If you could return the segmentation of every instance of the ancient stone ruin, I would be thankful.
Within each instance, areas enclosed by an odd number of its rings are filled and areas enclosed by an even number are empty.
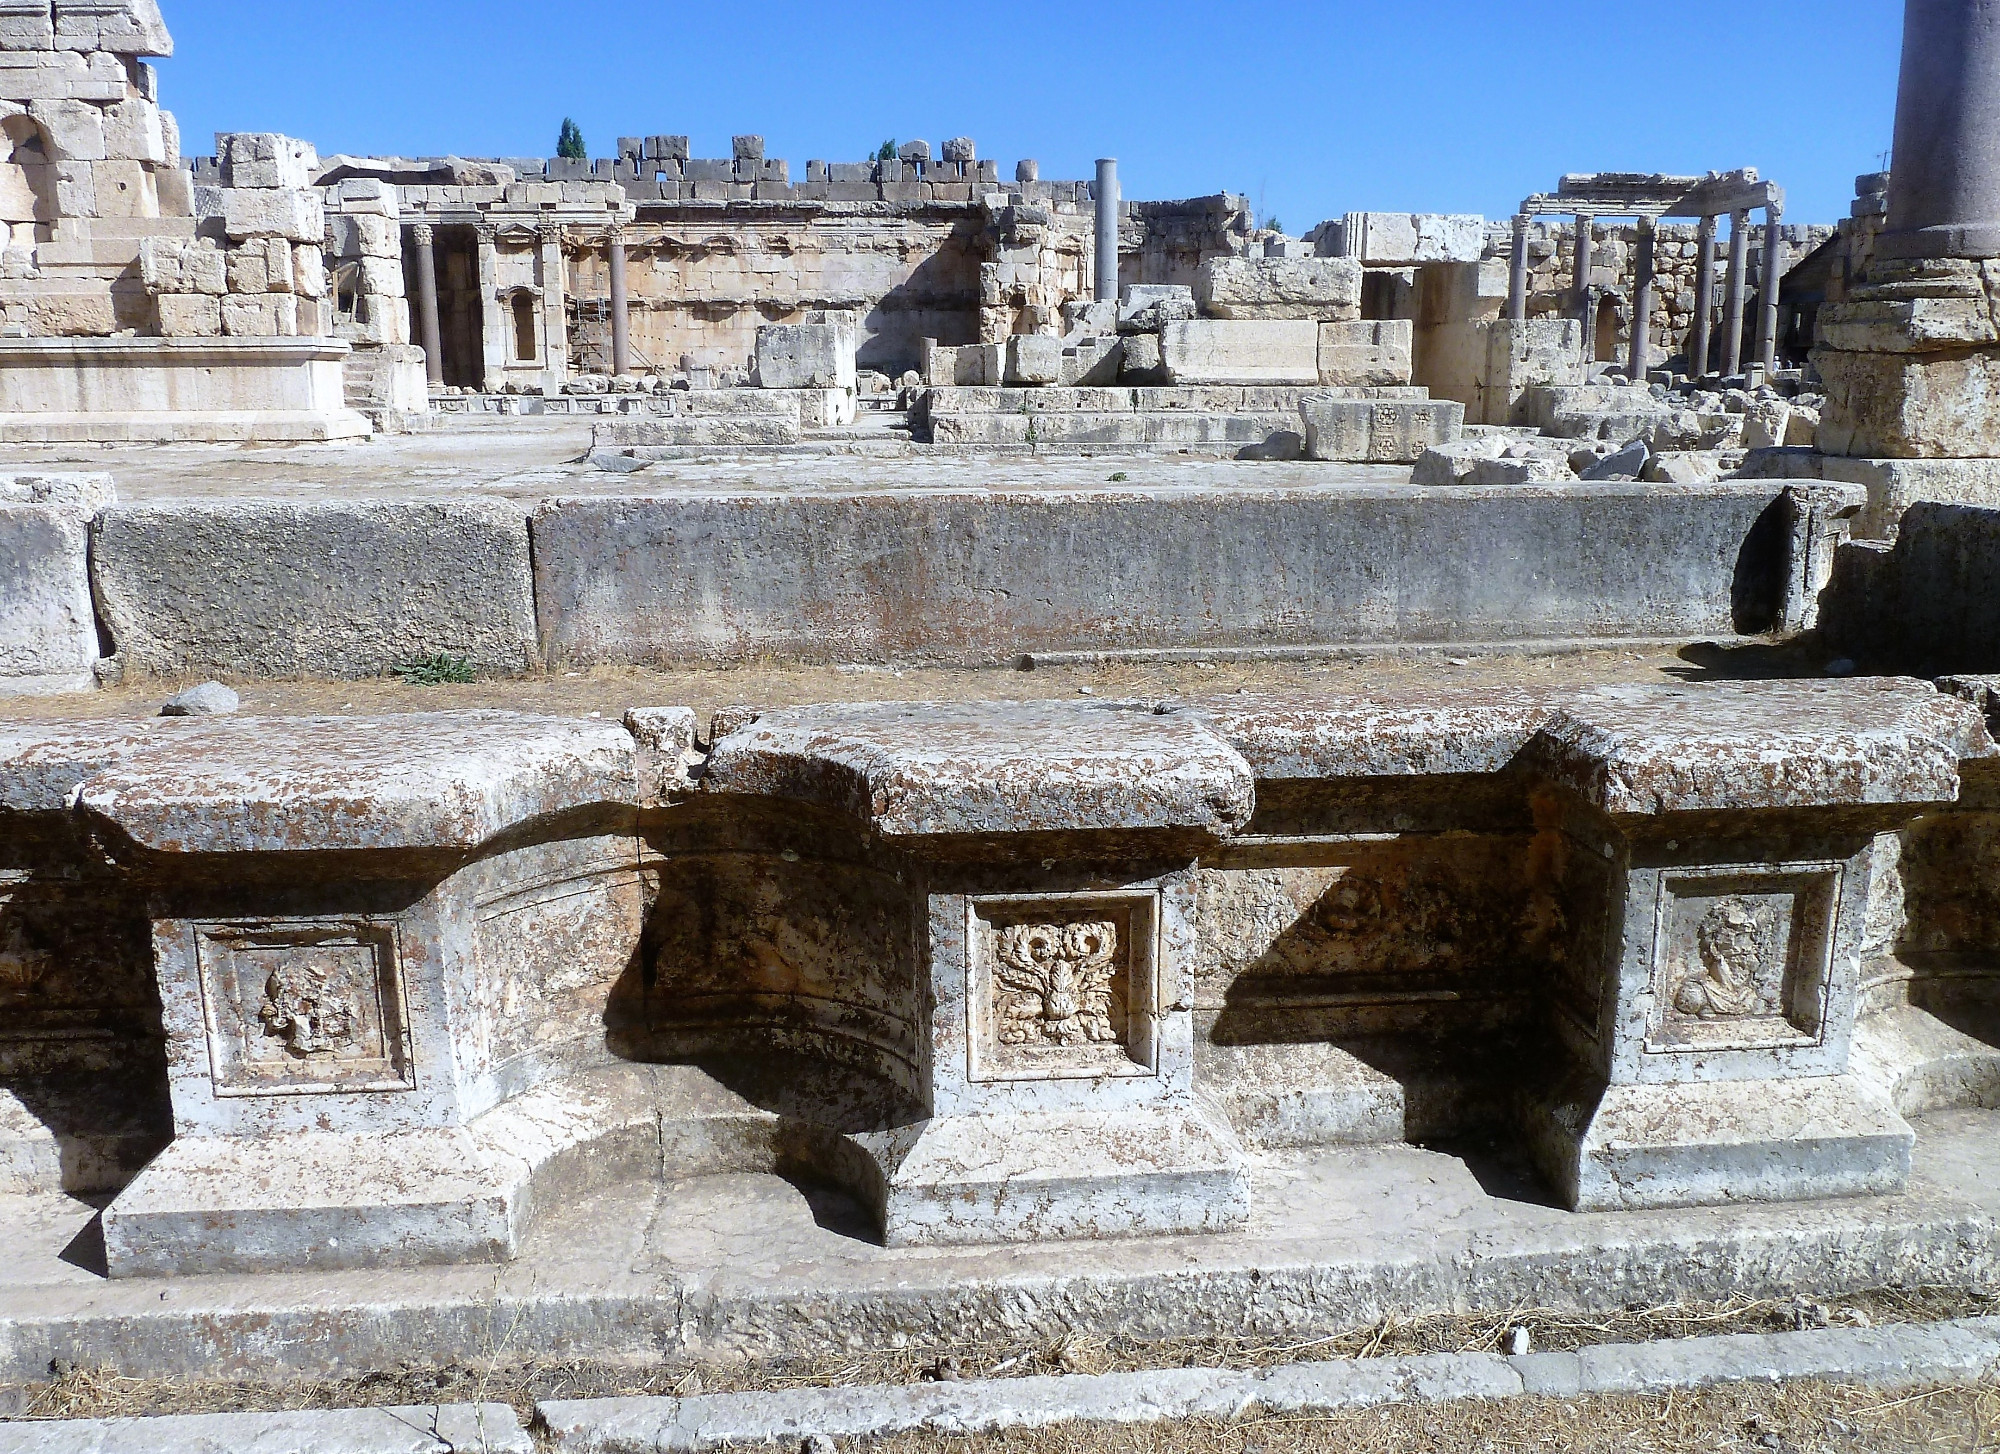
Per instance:
[[[1243,196],[1127,200],[1112,160],[1068,182],[981,158],[971,138],[794,170],[753,135],[704,160],[683,134],[623,137],[609,159],[332,156],[279,133],[229,133],[187,158],[148,63],[173,45],[152,0],[0,0],[0,1230],[0,1430],[79,1370],[198,1385],[564,1361],[650,1399],[539,1402],[542,1448],[700,1448],[829,1432],[975,1428],[981,1392],[931,1415],[702,1402],[698,1371],[897,1350],[1031,1373],[1036,1345],[1316,1347],[1357,1326],[1536,1309],[1816,1308],[1884,1290],[1943,1289],[1969,1308],[2000,1275],[1993,1105],[2000,1104],[2000,469],[1994,464],[2000,20],[1974,0],[1909,0],[1895,154],[1837,225],[1799,224],[1758,169],[1565,175],[1508,218],[1354,210],[1294,238],[1257,225]],[[512,1409],[436,1410],[424,1448],[530,1447]],[[1521,1323],[1486,1373],[1547,1393]],[[1330,1408],[1259,1375],[1232,1407]]]

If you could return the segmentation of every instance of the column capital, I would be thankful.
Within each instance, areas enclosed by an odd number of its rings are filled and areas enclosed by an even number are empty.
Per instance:
[[[410,229],[412,240],[418,247],[432,247],[435,240],[435,230],[433,225],[429,223],[416,223]]]
[[[554,221],[543,221],[538,224],[536,229],[538,238],[543,245],[560,244],[563,238],[564,227],[562,223]]]
[[[497,224],[490,221],[482,221],[474,225],[474,230],[477,242],[482,246],[492,246],[496,243],[498,229]]]

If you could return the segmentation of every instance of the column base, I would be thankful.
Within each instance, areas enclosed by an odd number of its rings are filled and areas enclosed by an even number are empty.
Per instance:
[[[1186,1106],[1111,1112],[990,1113],[939,1118],[887,1132],[848,1138],[868,1158],[877,1179],[873,1189],[857,1187],[879,1216],[886,1246],[963,1245],[1224,1232],[1241,1228],[1248,1219],[1248,1189],[1240,1146],[1220,1117],[1202,1107]]]
[[[1575,1211],[1659,1208],[1895,1193],[1907,1185],[1915,1134],[1882,1094],[1850,1075],[1811,1078],[1606,1086],[1574,1081],[1524,1108],[1529,1147],[1560,1200]]]

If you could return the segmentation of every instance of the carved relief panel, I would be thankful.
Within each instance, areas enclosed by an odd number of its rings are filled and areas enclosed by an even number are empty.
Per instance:
[[[1824,1037],[1841,867],[1758,875],[1729,871],[1662,874],[1655,918],[1646,1051],[1653,1054],[1709,1050],[1744,1050],[1820,1044]]]
[[[415,1086],[394,924],[369,919],[295,922],[202,924],[197,929],[197,949],[212,1076],[218,1096],[276,1095],[409,1090]]]
[[[975,899],[970,902],[967,942],[970,953],[968,1008],[969,1078],[975,1081],[1022,1080],[1153,1075],[1158,1067],[1157,921],[1153,897],[1083,896],[1030,899]]]

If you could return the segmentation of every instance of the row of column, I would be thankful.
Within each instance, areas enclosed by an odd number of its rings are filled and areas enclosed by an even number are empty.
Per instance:
[[[409,230],[416,257],[419,342],[425,351],[427,379],[434,390],[443,386],[442,324],[439,301],[434,224],[418,223]],[[547,224],[538,229],[541,263],[545,372],[554,375],[566,373],[567,341],[561,224]],[[611,315],[612,375],[621,377],[631,370],[630,327],[626,247],[621,233],[614,229],[607,236]],[[486,372],[489,377],[495,374],[505,329],[498,296],[495,231],[491,226],[476,227]]]
[[[1726,283],[1722,375],[1733,376],[1742,371],[1741,347],[1748,286],[1748,242],[1752,213],[1746,209],[1733,214]],[[1656,273],[1656,218],[1639,217],[1628,371],[1633,380],[1643,380],[1651,364],[1650,320]],[[1783,274],[1781,210],[1774,205],[1766,208],[1761,305],[1757,323],[1756,358],[1767,373],[1775,369],[1778,296]],[[1707,214],[1698,223],[1698,271],[1689,357],[1697,377],[1706,375],[1713,328],[1713,254],[1718,218]],[[1598,297],[1590,282],[1594,247],[1595,216],[1579,213],[1575,220],[1573,292],[1587,357],[1594,351]],[[1529,214],[1522,213],[1514,218],[1507,316],[1518,323],[1527,319]]]

